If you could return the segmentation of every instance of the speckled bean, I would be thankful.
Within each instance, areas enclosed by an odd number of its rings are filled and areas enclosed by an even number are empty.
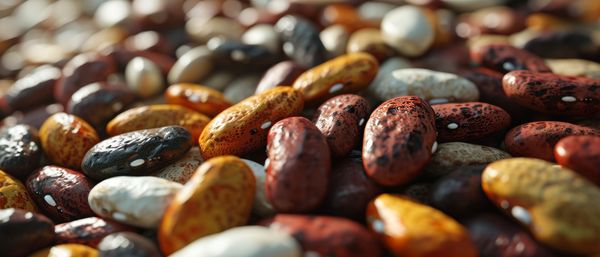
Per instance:
[[[70,243],[74,243],[86,245],[95,248],[104,237],[115,232],[128,231],[133,231],[134,229],[116,222],[96,217],[91,217],[72,221],[67,223],[57,224],[54,229],[56,236],[55,243],[59,244]]]
[[[162,219],[158,232],[158,239],[161,250],[166,256],[182,248],[195,240],[208,235],[220,232],[233,227],[242,225],[246,223],[251,213],[253,199],[255,195],[255,179],[249,167],[241,160],[234,156],[220,156],[208,160],[199,167],[193,176],[175,196],[169,205]]]
[[[20,178],[26,178],[34,169],[38,167],[41,161],[42,154],[42,150],[38,135],[37,130],[27,125],[17,125],[13,126],[7,127],[0,131],[0,169],[13,176]]]
[[[435,115],[429,104],[418,97],[412,96],[403,96],[388,100],[375,109],[366,124],[363,142],[363,150],[362,154],[363,162],[367,175],[378,183],[384,185],[394,185],[405,184],[417,176],[431,158],[436,137],[435,124]],[[404,126],[397,126],[398,122]]]
[[[516,156],[532,157],[550,161],[554,160],[553,150],[556,143],[562,138],[571,135],[600,135],[600,131],[595,129],[564,122],[552,121],[537,121],[520,125],[510,130],[506,135],[504,141],[506,149],[511,155]]]
[[[360,141],[363,127],[368,117],[370,110],[370,106],[368,101],[362,97],[357,95],[347,94],[334,97],[328,100],[320,106],[313,117],[313,121],[317,127],[326,138],[333,157],[339,157],[347,155],[357,144]]]
[[[90,217],[94,215],[87,202],[88,195],[94,184],[91,180],[80,173],[76,171],[56,166],[46,166],[32,173],[26,181],[26,187],[42,211],[56,222],[66,222],[81,218]]]
[[[107,139],[97,144],[87,152],[81,164],[82,170],[86,175],[94,179],[99,180],[117,176],[130,175],[147,175],[159,170],[174,162],[181,157],[191,148],[192,142],[190,133],[182,127],[176,126],[166,126],[161,128],[141,130],[121,134]]]
[[[581,77],[562,76],[550,73],[542,73],[527,71],[514,71],[505,75],[503,79],[503,89],[507,96],[513,101],[523,106],[541,113],[556,115],[582,117],[598,117],[600,112],[600,80]]]
[[[436,116],[437,139],[441,142],[454,141],[466,141],[484,138],[502,131],[508,127],[511,122],[511,118],[509,114],[501,108],[497,106],[481,102],[470,102],[466,103],[456,103],[433,105],[432,107]]]
[[[331,164],[331,159],[326,139],[314,124],[302,117],[289,117],[278,122],[269,130],[267,148],[268,162],[265,166],[267,175],[265,184],[267,197],[274,208],[280,212],[292,212],[299,213],[311,211],[321,204],[326,194]]]

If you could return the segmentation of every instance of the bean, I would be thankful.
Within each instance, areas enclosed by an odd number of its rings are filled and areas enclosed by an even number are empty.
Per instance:
[[[94,216],[94,214],[90,208],[87,201],[88,195],[94,184],[91,180],[80,173],[76,171],[56,166],[45,166],[39,170],[32,173],[26,181],[26,186],[29,192],[40,208],[44,213],[57,222],[66,222],[82,218]]]
[[[43,215],[20,209],[10,208],[0,209],[0,251],[7,257],[15,257],[24,256],[38,249],[46,246],[52,243],[54,239],[54,225],[52,221]]]
[[[101,180],[116,176],[131,175],[148,175],[165,167],[180,158],[191,148],[192,142],[190,133],[182,127],[176,126],[166,126],[161,128],[141,130],[126,133],[115,136],[105,140],[97,144],[88,151],[82,161],[81,165],[83,173],[92,178],[97,180]]]
[[[387,186],[405,184],[417,176],[431,158],[433,146],[436,138],[435,123],[435,114],[429,105],[419,97],[409,96],[404,96],[388,100],[374,110],[366,124],[363,142],[362,158],[367,175],[378,183]],[[401,121],[405,126],[396,126]]]
[[[299,117],[290,117],[277,122],[269,131],[267,148],[268,162],[265,166],[267,175],[265,183],[267,197],[275,209],[281,212],[293,212],[298,213],[307,212],[319,207],[325,197],[331,165],[331,159],[328,146],[325,138],[314,124],[305,118]]]

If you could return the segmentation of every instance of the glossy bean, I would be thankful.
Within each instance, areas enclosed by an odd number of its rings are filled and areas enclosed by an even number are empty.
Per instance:
[[[405,184],[417,176],[431,158],[432,152],[436,137],[435,124],[435,114],[429,105],[419,97],[411,96],[402,96],[387,101],[375,109],[366,124],[363,142],[363,163],[367,175],[378,183],[384,185],[394,185]],[[405,126],[397,126],[398,122]]]
[[[298,213],[311,211],[319,206],[325,198],[331,165],[331,159],[326,139],[315,125],[305,118],[299,117],[289,117],[278,122],[269,130],[267,150],[269,160],[266,166],[267,179],[265,184],[267,197],[275,209],[281,212],[294,212]]]
[[[90,208],[87,201],[88,195],[94,184],[93,182],[82,174],[76,171],[56,166],[46,166],[32,173],[26,181],[26,187],[42,211],[56,222],[66,222],[82,218],[94,216],[94,214]]]

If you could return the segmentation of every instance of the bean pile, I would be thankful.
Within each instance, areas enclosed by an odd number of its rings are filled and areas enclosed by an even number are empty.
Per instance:
[[[415,257],[600,257],[600,0],[69,0],[0,0],[0,257]]]

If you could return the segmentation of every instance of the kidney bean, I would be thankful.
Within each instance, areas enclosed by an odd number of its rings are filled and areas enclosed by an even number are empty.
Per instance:
[[[363,165],[368,176],[380,184],[389,186],[394,185],[405,184],[416,177],[431,157],[432,151],[436,136],[435,125],[435,114],[429,105],[419,97],[411,96],[402,96],[386,101],[374,110],[366,124],[363,142]],[[396,125],[403,124],[403,126]]]
[[[600,131],[592,128],[586,127],[564,122],[552,121],[539,121],[522,124],[512,129],[506,134],[504,142],[506,149],[511,155],[518,156],[532,157],[550,161],[554,161],[553,150],[555,145],[560,139],[570,135],[600,135]]]
[[[260,224],[289,234],[295,238],[301,246],[305,255],[315,255],[341,257],[364,256],[371,256],[376,257],[381,255],[381,250],[379,245],[375,238],[361,225],[353,221],[342,218],[322,216],[311,216],[299,215],[279,214],[272,218],[261,221]]]
[[[147,238],[138,234],[131,232],[117,232],[109,235],[103,238],[98,245],[99,257],[119,257],[123,256],[136,257],[162,257],[161,253],[155,245],[154,242]]]
[[[305,118],[299,117],[289,117],[278,122],[269,130],[267,150],[269,160],[266,166],[267,177],[266,182],[266,193],[269,200],[275,209],[281,212],[308,212],[320,206],[326,194],[331,166],[331,159],[326,139],[314,124]]]
[[[544,246],[539,243],[524,229],[504,217],[500,215],[489,213],[478,215],[467,220],[465,224],[468,229],[470,234],[482,257],[550,257],[557,257],[558,255],[553,253]]]
[[[484,138],[502,131],[508,127],[511,122],[511,118],[509,114],[501,108],[494,105],[481,102],[470,102],[466,103],[456,103],[433,105],[432,107],[436,116],[436,127],[438,132],[437,139],[442,142],[453,141],[466,141]]]
[[[540,73],[528,71],[514,71],[505,75],[503,79],[503,88],[507,96],[513,101],[525,107],[542,113],[556,115],[582,117],[598,117],[600,110],[600,80],[579,77],[563,76],[550,73]]]
[[[242,155],[250,153],[257,150],[266,145],[268,129],[276,122],[287,117],[299,114],[304,105],[304,101],[300,92],[289,87],[278,87],[257,95],[250,97],[235,105],[223,111],[209,122],[204,129],[199,139],[199,144],[202,155],[204,159],[209,159],[216,156],[229,154],[236,155]]]
[[[182,158],[162,169],[153,175],[155,176],[166,179],[177,183],[184,184],[191,178],[193,174],[196,170],[204,161],[197,146],[190,149]]]
[[[482,46],[477,48],[471,49],[471,60],[480,65],[503,73],[507,73],[516,70],[529,70],[535,72],[551,72],[551,69],[545,64],[544,60],[537,56],[524,50],[508,45],[496,45],[495,44]]]
[[[89,191],[89,195],[86,199],[92,211],[102,217],[116,220],[124,224],[150,229],[157,228],[167,206],[177,191],[181,189],[181,184],[169,181],[165,179],[147,176],[138,177],[120,176],[104,180],[96,185]]]
[[[503,89],[502,84],[503,74],[499,72],[483,67],[479,67],[475,68],[463,69],[457,73],[465,78],[473,82],[478,88],[480,95],[480,101],[498,106],[508,112],[513,120],[523,120],[528,119],[531,114],[531,111],[519,105],[514,104],[514,102],[508,98]]]
[[[528,41],[522,48],[532,53],[545,58],[578,58],[594,60],[599,60],[596,58],[600,57],[600,49],[591,34],[581,31],[570,30],[566,31],[552,31],[544,33]]]
[[[53,94],[56,82],[62,74],[59,68],[49,65],[43,65],[35,68],[23,77],[14,82],[8,90],[0,99],[0,108],[4,114],[9,114],[15,111],[21,111],[31,109],[49,103],[53,101]]]
[[[255,194],[255,179],[249,167],[240,159],[234,156],[220,156],[208,160],[201,165],[190,180],[182,189],[178,191],[165,212],[158,230],[158,239],[161,250],[166,256],[182,248],[195,240],[205,236],[223,231],[246,223],[250,215]]]
[[[13,208],[27,210],[25,211],[37,212],[37,208],[27,191],[25,187],[19,180],[0,170],[0,209],[4,209]]]
[[[49,159],[55,164],[69,168],[75,169],[79,169],[83,158],[87,151],[100,141],[95,129],[85,121],[76,116],[64,113],[56,113],[48,118],[43,124],[40,130],[40,140],[44,151]]]
[[[35,169],[40,165],[42,154],[42,150],[37,131],[33,128],[27,125],[17,125],[13,126],[7,127],[0,131],[0,169],[13,176],[20,178],[25,178]]]
[[[83,173],[92,178],[97,180],[101,180],[115,176],[132,175],[139,175],[150,174],[167,166],[182,157],[191,148],[192,142],[191,135],[185,128],[178,126],[167,126],[159,128],[140,130],[126,133],[115,136],[105,140],[95,145],[86,153],[81,164]]]
[[[600,247],[597,243],[600,238],[600,234],[595,232],[600,230],[600,224],[595,220],[600,214],[600,206],[589,203],[589,199],[600,197],[600,188],[580,175],[570,170],[543,160],[531,158],[513,158],[497,161],[487,166],[482,175],[482,187],[489,199],[506,213],[521,223],[540,242],[552,248],[572,254],[588,255],[600,252]]]
[[[106,125],[111,119],[134,103],[137,98],[134,93],[118,85],[105,82],[98,82],[86,85],[74,93],[67,106],[67,112],[83,119],[95,128],[99,133],[104,134]]]
[[[486,165],[496,160],[510,158],[511,155],[499,149],[491,147],[461,142],[450,142],[446,143],[438,144],[437,151],[433,154],[432,158],[422,172],[421,177],[429,181],[433,181],[463,166],[467,166]]]
[[[317,104],[322,102],[333,96],[345,93],[354,93],[366,88],[375,77],[379,66],[377,60],[371,55],[364,53],[353,53],[340,56],[308,70],[298,77],[294,83],[293,87],[302,92],[306,102],[310,104]]]
[[[294,82],[305,70],[304,68],[292,61],[284,61],[279,63],[278,63],[267,70],[264,75],[261,79],[256,89],[255,94],[261,93],[269,89],[279,86],[291,86]]]
[[[345,94],[330,99],[321,105],[313,117],[313,121],[317,127],[326,138],[328,144],[333,157],[341,157],[347,155],[360,140],[362,129],[365,122],[368,118],[370,106],[368,101],[362,97],[357,95]]]
[[[275,26],[276,29],[284,43],[283,49],[287,56],[303,67],[308,68],[315,66],[325,61],[327,52],[320,39],[319,33],[314,25],[309,21],[298,16],[287,15],[279,19]]]
[[[466,166],[458,168],[436,181],[431,190],[431,201],[433,206],[451,216],[460,219],[478,214],[486,210],[491,209],[492,206],[486,197],[481,187],[481,174],[486,166],[480,165]]]
[[[174,63],[167,76],[168,82],[172,84],[177,83],[193,83],[206,77],[213,67],[211,51],[205,46],[198,46],[188,51],[184,54]]]
[[[334,215],[357,220],[362,220],[367,206],[370,201],[383,191],[376,183],[366,176],[362,163],[359,151],[354,151],[347,157],[340,160],[332,167],[331,176],[329,180],[328,191],[324,202],[322,208],[324,212],[330,215]]]
[[[184,257],[188,256],[207,257],[230,256],[261,257],[283,257],[281,256],[297,257],[302,256],[300,247],[293,237],[284,232],[278,231],[260,226],[242,226],[227,230],[223,232],[208,236],[203,237],[189,244],[185,247],[171,255],[171,257]]]
[[[469,257],[477,256],[477,251],[465,228],[452,218],[435,209],[403,197],[389,194],[382,194],[373,200],[369,205],[367,211],[367,221],[369,229],[377,234],[388,250],[396,256],[443,256],[452,257],[456,256]],[[401,224],[402,229],[396,227]]]
[[[51,244],[54,239],[54,225],[52,221],[43,215],[20,209],[7,208],[5,209],[0,209],[0,252],[7,257],[17,257],[24,256],[38,249]]]
[[[600,186],[600,136],[569,136],[558,141],[554,148],[554,156],[558,164],[573,170]]]
[[[410,68],[405,68],[392,71],[386,74],[383,74],[380,83],[374,84],[371,90],[374,96],[383,101],[391,99],[400,96],[412,95],[417,96],[433,104],[453,102],[462,102],[477,101],[479,98],[479,93],[477,87],[470,81],[454,74],[424,69]]]
[[[231,106],[231,104],[222,93],[212,88],[196,84],[184,83],[180,84],[174,84],[168,87],[164,94],[168,104],[177,104],[194,110],[211,117],[215,116],[224,110]]]
[[[116,70],[115,64],[112,58],[95,54],[87,53],[89,54],[81,54],[74,57],[66,64],[62,70],[62,76],[57,82],[54,93],[54,98],[59,102],[66,106],[72,95],[80,88],[90,83],[107,80],[108,76],[115,72]]]
[[[149,105],[133,108],[119,114],[107,123],[106,132],[110,135],[114,136],[133,131],[177,125],[185,128],[191,135],[193,143],[196,143],[203,129],[208,123],[210,119],[206,116],[191,109],[179,105],[169,104],[157,104],[153,105]]]
[[[55,221],[60,222],[66,222],[81,218],[89,217],[94,215],[88,204],[87,198],[90,191],[95,184],[82,174],[76,171],[56,166],[46,166],[31,174],[26,182],[26,186],[29,192],[33,197],[37,204],[43,212]]]
[[[60,244],[73,243],[86,245],[95,248],[102,239],[106,236],[117,232],[128,231],[134,231],[134,229],[116,222],[96,217],[90,217],[88,218],[80,219],[65,223],[57,224],[54,228],[56,238],[55,243]]]

